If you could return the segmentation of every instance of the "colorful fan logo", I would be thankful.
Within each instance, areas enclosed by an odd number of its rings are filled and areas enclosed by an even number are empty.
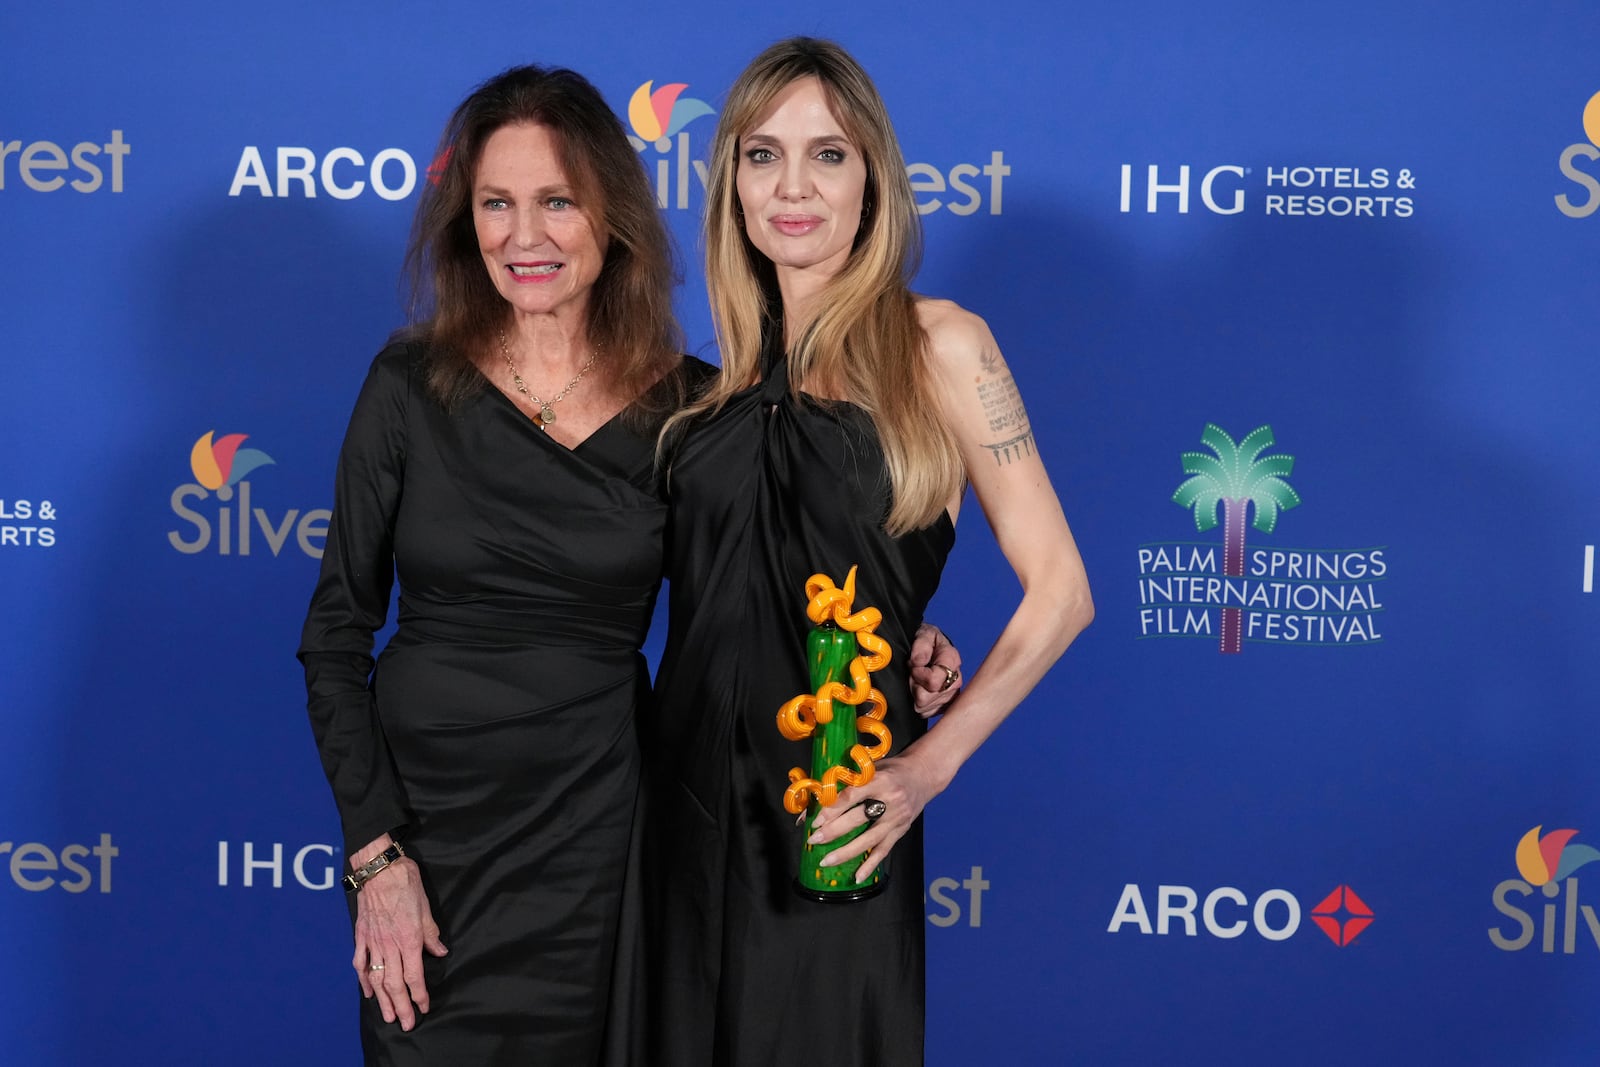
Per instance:
[[[705,101],[680,95],[688,88],[687,83],[671,83],[655,89],[653,80],[644,83],[637,88],[630,99],[628,110],[629,121],[636,135],[645,142],[655,142],[658,150],[667,151],[670,147],[668,140],[694,120],[715,113]]]
[[[1582,124],[1585,132],[1590,142],[1600,148],[1600,92],[1596,92],[1586,103],[1582,116]]]
[[[1600,852],[1588,845],[1569,845],[1570,840],[1579,832],[1573,829],[1560,829],[1540,837],[1541,825],[1530,829],[1520,841],[1516,850],[1516,865],[1523,878],[1530,886],[1539,887],[1551,882],[1564,880],[1583,866],[1600,859]]]
[[[194,443],[191,453],[191,468],[197,483],[207,489],[215,491],[223,487],[235,485],[251,472],[261,466],[274,464],[274,459],[258,449],[242,449],[238,447],[248,438],[247,434],[228,434],[214,441],[214,431],[209,431]]]

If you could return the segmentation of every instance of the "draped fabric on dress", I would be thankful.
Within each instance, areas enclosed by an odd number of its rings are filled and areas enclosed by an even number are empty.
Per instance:
[[[790,766],[809,766],[810,744],[785,741],[774,724],[781,703],[808,689],[804,580],[819,571],[842,583],[851,564],[860,564],[855,607],[878,606],[895,658],[873,681],[887,697],[895,753],[922,734],[908,691],[908,649],[955,537],[949,517],[897,539],[882,532],[891,494],[880,445],[869,416],[856,407],[791,393],[783,361],[768,359],[764,383],[736,395],[720,412],[694,425],[675,454],[669,475],[670,632],[657,683],[658,710],[647,747],[646,883],[650,892],[653,1061],[667,1067],[784,1067],[789,1064],[886,1067],[923,1062],[924,926],[921,821],[894,849],[886,891],[861,903],[817,903],[792,891],[801,835],[781,802]]]
[[[362,1043],[372,1064],[591,1064],[599,1061],[626,880],[640,771],[635,710],[649,699],[647,671],[639,651],[660,582],[665,511],[653,462],[653,438],[616,417],[571,451],[543,433],[502,394],[487,386],[451,413],[426,395],[422,348],[394,344],[376,358],[358,400],[342,450],[326,552],[301,643],[312,725],[352,851],[392,829],[419,864],[448,956],[423,958],[432,1008],[410,1035],[383,1021],[374,1000],[361,1002]],[[384,622],[395,572],[400,582],[398,628],[372,670],[373,632]]]

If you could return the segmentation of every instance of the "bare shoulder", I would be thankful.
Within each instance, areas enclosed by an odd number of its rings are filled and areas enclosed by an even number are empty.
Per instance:
[[[1033,458],[1033,436],[1028,416],[1012,375],[986,322],[979,316],[947,300],[919,299],[917,306],[921,323],[929,338],[928,362],[937,382],[951,431],[964,451],[970,477],[980,478],[990,471]]]
[[[916,305],[920,324],[929,338],[929,355],[935,367],[941,371],[967,374],[977,371],[993,372],[995,361],[999,359],[998,347],[988,325],[982,317],[949,300],[919,297]]]

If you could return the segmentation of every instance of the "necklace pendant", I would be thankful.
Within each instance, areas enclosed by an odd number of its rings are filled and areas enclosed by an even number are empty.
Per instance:
[[[538,417],[541,423],[545,426],[552,424],[556,421],[556,414],[552,406],[548,404],[542,404]]]

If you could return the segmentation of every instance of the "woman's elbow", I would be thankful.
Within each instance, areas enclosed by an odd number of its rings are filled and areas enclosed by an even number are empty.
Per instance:
[[[1078,581],[1073,587],[1066,598],[1063,610],[1063,630],[1069,644],[1090,625],[1095,616],[1095,609],[1092,597],[1086,581]]]
[[[1093,601],[1086,579],[1079,570],[1076,574],[1063,574],[1056,579],[1049,595],[1050,611],[1049,629],[1055,636],[1054,656],[1059,657],[1093,620],[1095,613]]]

